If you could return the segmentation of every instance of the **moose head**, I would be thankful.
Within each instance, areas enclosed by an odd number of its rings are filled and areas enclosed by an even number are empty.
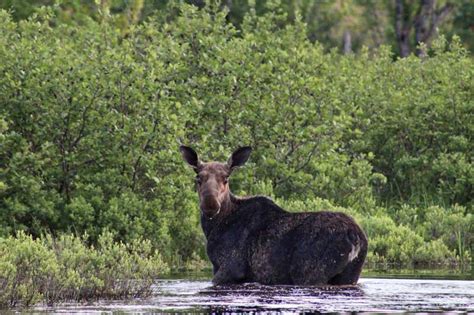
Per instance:
[[[200,203],[200,208],[202,212],[207,218],[211,219],[217,216],[226,202],[230,200],[230,193],[228,179],[234,169],[245,164],[249,157],[252,150],[250,146],[241,147],[234,151],[226,163],[216,162],[202,162],[198,157],[197,153],[190,147],[183,145],[179,147],[184,160],[196,171],[196,180]]]

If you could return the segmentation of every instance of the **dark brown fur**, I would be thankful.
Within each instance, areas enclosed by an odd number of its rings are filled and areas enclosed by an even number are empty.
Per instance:
[[[201,224],[207,240],[207,252],[213,266],[215,284],[223,284],[249,282],[257,282],[265,284],[344,285],[357,283],[367,252],[367,240],[364,233],[352,218],[342,213],[325,211],[317,212],[289,213],[278,206],[270,198],[259,196],[239,199],[230,192],[227,180],[233,170],[246,162],[251,151],[249,147],[240,148],[234,152],[227,163],[212,162],[208,163],[201,163],[192,148],[181,146],[181,151],[185,160],[196,170],[201,212]]]

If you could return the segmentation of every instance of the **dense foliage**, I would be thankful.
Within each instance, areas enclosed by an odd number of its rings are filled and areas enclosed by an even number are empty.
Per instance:
[[[360,53],[343,56],[334,51],[329,53],[306,37],[305,24],[298,20],[287,25],[285,13],[273,10],[261,15],[247,14],[238,30],[226,20],[226,11],[215,5],[201,9],[183,4],[174,19],[158,16],[124,34],[105,18],[99,22],[89,19],[80,25],[60,24],[46,8],[33,18],[15,23],[7,12],[0,12],[0,198],[0,234],[5,237],[21,230],[36,237],[48,231],[56,235],[66,232],[89,235],[91,243],[98,243],[103,231],[110,231],[115,239],[127,243],[145,237],[173,267],[205,257],[192,171],[182,163],[178,148],[179,143],[191,144],[207,159],[224,160],[235,146],[251,144],[254,148],[250,165],[235,173],[230,185],[236,194],[268,194],[289,209],[315,211],[323,209],[339,209],[355,216],[369,234],[371,260],[407,263],[458,262],[470,260],[473,241],[472,189],[473,185],[473,61],[456,38],[449,43],[441,37],[425,59],[413,56],[395,61],[389,49],[384,46],[372,53],[363,48]]]
[[[73,23],[83,24],[89,19],[101,20],[105,14],[113,16],[113,24],[125,33],[133,26],[144,21],[150,16],[169,10],[166,14],[167,19],[173,19],[179,15],[179,10],[174,9],[175,4],[184,2],[202,8],[208,3],[217,3],[222,7],[226,7],[229,11],[226,19],[239,29],[249,11],[261,16],[276,8],[284,12],[287,18],[279,20],[279,25],[291,24],[299,15],[306,24],[305,32],[310,41],[317,41],[329,49],[335,47],[344,52],[358,51],[364,46],[375,48],[389,44],[397,55],[405,56],[405,53],[419,53],[417,47],[419,40],[429,46],[440,32],[449,36],[457,35],[461,37],[464,45],[472,51],[474,47],[474,3],[470,0],[434,0],[424,1],[402,0],[178,0],[9,0],[0,0],[0,9],[10,10],[15,20],[26,19],[32,15],[43,5],[54,9],[57,23]]]
[[[55,240],[50,237],[45,237],[35,240],[21,232],[17,236],[0,239],[0,307],[10,306],[28,306],[41,301],[49,305],[62,301],[81,301],[102,298],[114,299],[146,296],[152,293],[152,285],[158,275],[166,271],[167,266],[163,262],[160,255],[153,250],[150,242],[137,240],[127,245],[114,242],[111,234],[105,233],[99,237],[97,248],[86,245],[84,238],[80,238],[69,235],[64,235]]]

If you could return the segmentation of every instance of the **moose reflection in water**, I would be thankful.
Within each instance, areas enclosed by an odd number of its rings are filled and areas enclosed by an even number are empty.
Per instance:
[[[229,190],[228,179],[234,169],[245,164],[251,153],[251,147],[241,147],[232,154],[226,163],[200,161],[196,152],[191,147],[181,146],[180,150],[186,162],[195,170],[201,211],[201,224],[207,240],[207,253],[213,265],[213,284],[231,284],[249,282],[256,282],[264,284],[313,285],[349,285],[357,283],[367,252],[367,240],[365,234],[352,218],[342,213],[324,211],[316,212],[290,213],[281,208],[270,199],[262,196],[246,197],[236,197]]]

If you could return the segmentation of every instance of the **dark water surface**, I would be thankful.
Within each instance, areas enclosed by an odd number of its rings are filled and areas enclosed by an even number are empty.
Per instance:
[[[37,307],[32,313],[164,313],[168,314],[185,313],[239,313],[243,312],[274,313],[328,312],[333,313],[358,312],[386,313],[401,312],[433,312],[474,313],[474,281],[470,280],[370,278],[361,278],[358,286],[342,288],[325,288],[294,286],[265,286],[257,284],[249,284],[219,287],[213,287],[208,277],[160,280],[156,284],[156,295],[150,298],[124,301],[102,302],[89,305],[66,304],[51,308]]]

